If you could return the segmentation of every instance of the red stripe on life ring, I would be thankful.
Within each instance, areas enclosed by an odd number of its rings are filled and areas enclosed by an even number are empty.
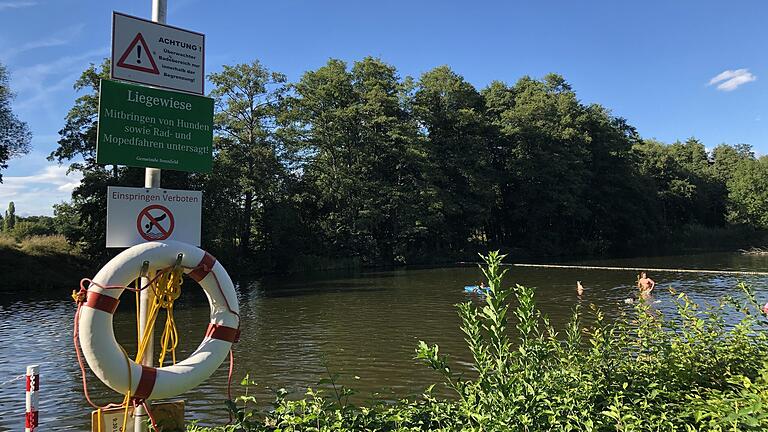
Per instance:
[[[134,399],[145,400],[149,397],[152,392],[156,380],[157,372],[156,368],[151,367],[142,365],[142,371],[138,386],[133,396]]]
[[[197,282],[199,282],[207,276],[212,270],[216,262],[216,258],[207,252],[206,252],[203,258],[196,268],[187,275],[191,278]]]
[[[231,343],[235,343],[239,341],[240,334],[240,330],[238,329],[226,326],[210,323],[206,331],[205,337],[209,337],[215,339],[226,341]]]
[[[88,292],[87,300],[84,305],[95,309],[103,311],[113,315],[119,303],[119,299],[115,298],[95,292]]]

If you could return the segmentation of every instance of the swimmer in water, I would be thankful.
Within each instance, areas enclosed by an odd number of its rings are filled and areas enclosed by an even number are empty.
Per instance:
[[[642,271],[638,277],[637,286],[640,291],[640,297],[644,299],[650,298],[652,292],[655,287],[656,283],[652,279],[647,276],[646,272]]]

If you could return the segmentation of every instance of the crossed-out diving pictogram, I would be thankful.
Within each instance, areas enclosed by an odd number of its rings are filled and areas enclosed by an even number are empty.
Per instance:
[[[139,214],[137,220],[137,230],[141,237],[148,241],[164,240],[169,238],[173,232],[175,225],[174,217],[170,210],[164,206],[155,204],[144,208]]]

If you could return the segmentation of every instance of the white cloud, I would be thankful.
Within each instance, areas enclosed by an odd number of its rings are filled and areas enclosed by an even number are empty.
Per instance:
[[[754,81],[758,78],[747,70],[749,69],[737,69],[735,70],[726,70],[714,77],[709,81],[708,85],[718,84],[716,88],[723,91],[731,91],[748,82]]]
[[[14,107],[20,117],[31,115],[39,117],[42,109],[53,119],[60,122],[61,113],[53,112],[58,100],[52,95],[64,91],[72,91],[73,84],[90,63],[100,63],[104,56],[108,55],[109,51],[107,47],[88,51],[80,55],[70,55],[54,60],[14,70],[11,74],[11,86],[17,94]]]
[[[35,6],[39,3],[31,1],[7,1],[5,2],[0,2],[0,10],[9,9],[15,9]]]
[[[11,71],[12,79],[12,87],[17,94],[19,94],[29,89],[33,89],[44,88],[46,83],[42,82],[50,77],[59,78],[63,71],[69,73],[75,72],[79,74],[82,73],[90,62],[99,62],[110,52],[107,47],[91,50],[78,55],[67,55],[54,60],[47,61]]]
[[[31,175],[25,176],[3,176],[3,182],[0,186],[0,209],[7,208],[8,202],[13,201],[20,216],[37,215],[53,215],[53,204],[70,200],[72,190],[78,186],[82,178],[81,173],[77,172],[67,174],[67,167],[51,164]]]
[[[0,51],[0,55],[6,63],[12,63],[10,59],[18,55],[35,49],[62,46],[70,44],[82,34],[85,24],[76,24],[51,33],[42,38],[30,41],[22,44],[5,42],[6,47]],[[1,9],[2,3],[0,4]]]

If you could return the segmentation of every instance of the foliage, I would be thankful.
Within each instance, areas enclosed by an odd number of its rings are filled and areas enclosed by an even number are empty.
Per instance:
[[[3,284],[0,288],[0,292],[12,292],[24,290],[29,290],[32,286],[35,290],[54,289],[60,289],[77,285],[78,282],[88,270],[86,266],[87,262],[79,253],[77,249],[70,245],[62,235],[43,236],[32,236],[18,241],[13,236],[0,232],[0,271],[4,276]]]
[[[16,216],[16,210],[14,202],[10,202],[4,221],[4,229],[0,236],[0,247],[8,249],[15,249],[31,255],[76,254],[75,249],[67,240],[65,236],[66,228],[63,224],[61,213],[54,218],[46,216],[32,216],[24,217]],[[56,209],[69,208],[67,204],[56,205]]]
[[[44,236],[40,235],[36,235],[23,239],[20,244],[20,250],[30,255],[36,256],[49,255],[55,255],[57,254],[64,255],[73,253],[71,245],[67,241],[65,237],[61,235],[48,235]]]
[[[488,125],[484,115],[484,102],[480,93],[460,76],[445,65],[422,74],[411,102],[413,115],[427,135],[424,144],[426,160],[425,178],[432,190],[428,204],[433,211],[431,223],[440,225],[440,229],[430,226],[435,231],[430,235],[430,250],[448,251],[464,248],[468,239],[486,230],[490,220],[485,208],[486,203],[493,202],[494,193],[490,154],[490,141],[487,136]]]
[[[216,100],[215,124],[217,129],[216,146],[217,151],[216,166],[210,175],[211,181],[205,186],[214,186],[209,196],[216,195],[216,206],[207,206],[206,216],[214,219],[236,221],[233,225],[235,232],[230,234],[225,231],[226,225],[219,226],[215,237],[234,237],[241,259],[251,254],[254,225],[260,228],[264,227],[265,209],[278,197],[283,196],[282,185],[286,176],[285,168],[280,162],[283,150],[282,142],[275,138],[276,118],[279,112],[279,105],[286,90],[284,74],[271,72],[255,60],[250,64],[242,64],[224,67],[222,72],[212,74],[208,77],[215,87],[211,94]],[[257,234],[263,234],[265,230],[259,229]]]
[[[4,219],[14,221],[13,228],[7,231],[0,231],[0,271],[4,276],[4,281],[0,291],[15,291],[28,290],[30,286],[45,288],[58,288],[76,285],[85,272],[85,263],[77,246],[70,244],[64,236],[56,219],[45,216],[33,216],[25,217],[15,216],[15,206],[12,205],[7,214],[12,216]]]
[[[3,231],[7,233],[11,232],[14,228],[16,223],[15,206],[14,201],[10,201],[8,207],[8,208],[5,212],[5,216],[3,219]]]
[[[409,80],[401,81],[394,68],[377,59],[368,57],[354,64],[351,70],[341,60],[331,60],[318,70],[308,72],[293,86],[294,94],[286,100],[285,135],[295,147],[301,173],[301,190],[297,198],[326,253],[355,255],[372,262],[400,262],[408,252],[418,247],[428,223],[430,189],[424,180],[426,158],[416,122],[409,113],[407,103],[411,86]]]
[[[277,390],[273,409],[263,413],[257,407],[258,401],[246,392],[252,381],[245,376],[246,394],[226,404],[235,421],[217,431],[366,431],[553,431],[756,431],[768,429],[768,416],[764,408],[768,400],[768,364],[765,359],[768,340],[764,327],[768,324],[750,288],[740,283],[741,299],[725,298],[719,304],[703,307],[671,290],[677,314],[668,318],[644,301],[611,323],[593,306],[586,312],[577,308],[570,323],[559,334],[536,306],[534,289],[519,285],[505,287],[501,261],[504,255],[494,252],[485,257],[489,291],[482,305],[469,302],[458,305],[461,329],[473,358],[474,373],[470,377],[453,371],[447,356],[437,346],[419,342],[416,357],[438,372],[457,398],[442,400],[431,395],[432,386],[425,391],[421,399],[358,406],[348,403],[352,391],[338,384],[334,374],[322,382],[330,391],[309,390],[303,399],[289,400],[284,389]],[[211,430],[194,426],[191,431]]]
[[[726,232],[725,241],[740,240],[738,247],[759,246],[760,235],[742,241],[744,229],[767,230],[764,179],[768,162],[756,159],[749,144],[719,145],[710,152],[695,138],[669,144],[642,139],[631,124],[598,104],[584,104],[564,77],[551,73],[540,79],[525,76],[512,85],[496,81],[479,90],[446,65],[426,72],[417,79],[401,77],[395,67],[377,58],[367,57],[349,64],[335,58],[292,83],[257,61],[229,66],[209,77],[216,102],[213,172],[202,174],[163,171],[162,187],[204,190],[202,245],[224,261],[237,262],[238,272],[290,271],[316,263],[387,265],[473,257],[478,250],[497,248],[530,254],[559,255],[622,253],[674,246],[681,232]],[[49,157],[84,174],[69,203],[57,207],[57,229],[98,263],[111,256],[104,248],[107,186],[141,186],[144,171],[136,168],[99,166],[95,162],[98,86],[110,74],[108,62],[90,66],[74,84],[80,92],[60,133],[59,145]]]
[[[729,183],[729,196],[731,203],[731,212],[729,216],[733,221],[764,229],[768,227],[768,159],[764,157],[757,160],[751,159],[738,164]]]
[[[699,224],[709,226],[720,226],[724,224],[727,193],[726,186],[715,174],[715,170],[711,169],[708,155],[703,144],[694,138],[682,142],[676,142],[670,145],[665,145],[653,140],[646,140],[635,147],[640,155],[640,171],[650,177],[656,191],[656,196],[660,205],[658,209],[663,226],[669,230],[685,224]],[[724,162],[721,156],[720,163]]]
[[[54,223],[54,219],[46,216],[29,216],[31,217],[19,218],[13,229],[10,232],[19,242],[26,238],[34,236],[46,236],[53,235],[58,233],[57,229]]]
[[[0,171],[7,167],[7,161],[12,158],[24,154],[28,152],[31,139],[31,134],[26,123],[18,119],[12,110],[11,101],[14,96],[9,86],[9,79],[7,69],[0,63]],[[2,183],[2,175],[0,172],[0,183]]]

